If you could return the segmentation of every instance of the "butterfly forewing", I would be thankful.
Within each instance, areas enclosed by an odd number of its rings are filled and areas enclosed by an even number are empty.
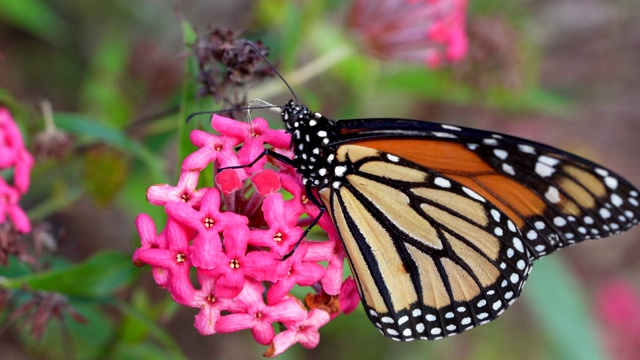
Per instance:
[[[320,189],[320,195],[329,208],[343,240],[368,316],[385,335],[400,340],[409,340],[418,338],[433,339],[456,334],[493,319],[502,313],[518,296],[530,269],[527,250],[523,243],[519,230],[507,216],[474,191],[428,168],[416,168],[415,164],[386,153],[355,145],[343,145],[337,148],[337,166],[345,168],[339,179],[340,186]]]
[[[406,120],[389,121],[375,120],[350,120],[338,122],[344,142],[348,137],[350,143],[385,151],[414,162],[419,166],[434,169],[472,189],[494,204],[514,221],[523,234],[532,258],[539,258],[558,249],[584,240],[610,236],[637,224],[640,214],[638,206],[638,192],[631,184],[611,171],[584,159],[541,144],[509,136],[482,131],[432,123]]]

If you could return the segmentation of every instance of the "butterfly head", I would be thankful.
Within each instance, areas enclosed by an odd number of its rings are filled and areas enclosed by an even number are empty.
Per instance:
[[[312,118],[316,117],[316,113],[312,113],[306,106],[296,103],[292,100],[291,100],[285,104],[281,113],[287,129],[287,132],[292,133],[295,129],[308,122]]]

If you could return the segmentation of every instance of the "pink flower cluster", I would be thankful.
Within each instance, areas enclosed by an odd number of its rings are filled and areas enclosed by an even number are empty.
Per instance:
[[[21,196],[28,190],[30,183],[30,175],[34,162],[33,158],[25,147],[20,131],[10,113],[6,108],[0,107],[0,170],[3,174],[0,178],[0,223],[4,223],[8,216],[17,231],[28,234],[31,230],[31,224],[26,214],[18,204]],[[4,175],[13,173],[12,181],[7,181]]]
[[[310,349],[319,343],[318,329],[341,312],[350,313],[358,305],[359,299],[353,279],[343,280],[344,251],[330,218],[324,215],[317,224],[328,233],[328,241],[313,241],[305,239],[294,249],[307,225],[319,214],[318,208],[311,203],[292,166],[275,161],[270,166],[265,156],[252,166],[234,169],[218,169],[252,163],[269,144],[273,150],[290,157],[290,136],[282,131],[269,129],[265,119],[256,119],[250,124],[214,115],[211,125],[220,135],[194,130],[189,138],[199,149],[184,160],[177,186],[163,185],[151,186],[147,193],[148,201],[165,208],[169,220],[159,235],[151,218],[145,214],[138,215],[137,226],[141,239],[141,246],[132,257],[137,265],[151,265],[155,282],[170,292],[175,302],[201,310],[195,317],[195,326],[201,334],[206,335],[250,329],[256,341],[269,347],[264,356],[277,356],[296,342]],[[198,187],[201,172],[212,167],[215,172],[215,187]],[[306,295],[304,303],[289,292],[295,285],[312,287],[314,291]],[[275,334],[274,324],[286,329]],[[193,273],[197,278],[197,284],[190,278]],[[238,152],[234,149],[242,144]]]
[[[608,283],[600,288],[596,299],[596,306],[600,320],[604,325],[603,335],[605,336],[606,342],[613,359],[620,360],[632,360],[637,359],[640,352],[640,294],[634,286],[628,282],[623,280],[619,280]]]
[[[467,0],[356,0],[350,11],[347,22],[352,31],[359,39],[363,47],[371,53],[384,59],[393,59],[425,63],[430,67],[436,67],[445,62],[453,62],[461,60],[467,54],[468,42],[465,29]]]

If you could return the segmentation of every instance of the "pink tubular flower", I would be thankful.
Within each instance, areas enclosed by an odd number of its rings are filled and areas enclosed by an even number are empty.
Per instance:
[[[194,290],[190,282],[189,275],[190,268],[192,264],[191,259],[191,251],[189,247],[189,239],[187,234],[187,230],[170,218],[163,233],[166,243],[166,248],[152,247],[136,252],[135,262],[148,264],[154,267],[162,268],[168,272],[166,281],[166,285],[175,301],[181,304],[189,305],[193,302]]]
[[[636,288],[628,282],[623,280],[617,280],[604,285],[599,289],[596,301],[596,306],[600,320],[604,325],[604,333],[606,343],[613,359],[620,360],[628,360],[637,359],[638,353],[640,353],[640,294]]]
[[[31,224],[26,214],[18,204],[21,195],[27,192],[30,184],[30,175],[34,162],[32,155],[26,150],[22,136],[13,118],[7,109],[0,107],[0,172],[11,169],[13,170],[13,179],[8,183],[2,178],[0,178],[0,223],[4,223],[8,217],[17,231],[21,233],[27,233],[31,232]]]
[[[329,322],[330,318],[326,312],[318,309],[312,309],[309,313],[306,319],[296,324],[292,325],[275,337],[270,347],[264,355],[266,357],[274,357],[279,355],[295,343],[299,343],[306,348],[313,348],[318,345],[320,339],[319,328]]]
[[[467,39],[465,31],[466,10],[467,0],[356,0],[350,11],[348,18],[348,26],[359,39],[365,50],[383,59],[395,59],[407,61],[425,63],[430,67],[436,67],[445,62],[454,62],[463,58],[467,51]]]
[[[272,305],[265,305],[262,294],[264,287],[259,283],[251,280],[247,281],[243,290],[234,300],[235,305],[229,308],[235,310],[233,314],[224,316],[218,320],[216,327],[216,331],[226,333],[251,328],[253,336],[257,342],[264,345],[268,345],[273,339],[275,332],[272,325],[275,322],[280,322],[286,324],[299,321],[306,316],[306,312],[301,306],[298,300],[292,297],[288,297]]]
[[[318,226],[327,231],[329,240],[313,241],[302,238],[305,228],[319,213],[319,209],[313,204],[292,167],[278,161],[268,162],[265,156],[252,166],[226,170],[228,166],[247,165],[263,154],[267,144],[271,150],[290,157],[290,136],[280,130],[271,130],[263,119],[256,119],[249,124],[214,115],[211,126],[221,134],[214,135],[198,130],[191,133],[191,141],[200,148],[185,159],[177,186],[153,185],[147,191],[148,202],[165,208],[169,220],[160,235],[149,216],[141,213],[136,222],[142,245],[134,253],[133,260],[136,265],[150,264],[157,284],[169,291],[176,302],[199,309],[193,326],[202,334],[227,333],[250,328],[257,343],[271,346],[273,357],[297,342],[306,347],[315,347],[320,339],[318,329],[340,314],[353,311],[359,301],[355,283],[351,278],[344,280],[343,269],[345,254],[331,219],[326,215],[319,219]],[[199,184],[200,173],[211,165],[215,172],[215,184]],[[311,288],[303,301],[292,296],[290,290],[296,285]],[[197,274],[197,283],[191,281],[190,275]],[[277,333],[276,329],[287,329]]]

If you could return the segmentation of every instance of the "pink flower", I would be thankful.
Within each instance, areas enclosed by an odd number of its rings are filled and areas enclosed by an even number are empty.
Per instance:
[[[279,130],[270,130],[263,119],[255,119],[250,125],[215,115],[211,125],[220,132],[220,136],[198,131],[191,134],[192,142],[200,148],[184,160],[178,185],[153,185],[147,192],[148,201],[164,208],[169,217],[164,230],[159,235],[149,215],[139,215],[137,225],[142,245],[134,253],[133,260],[136,265],[149,264],[152,268],[156,283],[169,291],[176,302],[199,309],[193,324],[201,334],[206,335],[250,329],[257,342],[267,345],[271,343],[278,329],[288,329],[278,334],[277,348],[280,352],[297,341],[308,347],[315,346],[319,340],[318,328],[342,312],[352,311],[358,303],[357,291],[353,279],[343,280],[343,266],[345,255],[332,222],[326,213],[317,224],[329,233],[329,240],[320,242],[302,238],[305,227],[319,215],[319,210],[310,200],[295,171],[290,165],[273,160],[269,166],[275,165],[278,170],[266,169],[267,156],[250,167],[230,169],[224,167],[250,163],[265,151],[265,143],[273,151],[291,157],[289,135]],[[215,184],[202,184],[200,173],[213,162]],[[296,285],[311,288],[303,301],[292,296],[290,291]],[[200,289],[193,287],[189,275],[197,273]],[[237,155],[234,149],[242,145]]]
[[[247,164],[253,161],[263,152],[265,143],[273,146],[277,148],[285,148],[289,146],[290,142],[290,136],[281,130],[275,130],[269,129],[268,124],[265,119],[257,118],[252,120],[251,124],[244,123],[229,119],[214,114],[212,121],[212,127],[217,130],[222,134],[231,137],[244,139],[244,145],[238,153],[239,160],[240,164]],[[263,158],[250,168],[245,171],[256,172],[262,169],[267,159]]]
[[[0,171],[7,170],[13,170],[13,177],[12,182],[8,183],[1,177],[0,192],[0,223],[6,222],[7,214],[17,232],[26,233],[31,232],[31,224],[25,212],[18,204],[21,194],[26,193],[30,185],[30,175],[34,162],[32,155],[26,149],[19,129],[11,115],[7,109],[0,107]]]
[[[275,264],[278,272],[283,272],[285,275],[275,282],[269,289],[267,293],[267,303],[272,304],[276,303],[282,299],[296,284],[302,286],[310,286],[317,282],[325,274],[325,268],[317,263],[303,261],[307,251],[308,245],[303,242],[296,250],[293,255],[285,260]]]
[[[168,273],[168,279],[166,284],[170,291],[174,300],[181,304],[189,305],[193,302],[194,290],[189,278],[189,273],[191,265],[191,251],[189,248],[189,239],[185,230],[180,224],[169,219],[166,227],[163,233],[167,243],[167,248],[154,248],[142,249],[136,252],[138,261],[165,269]],[[143,229],[143,231],[148,231],[148,229]]]
[[[360,303],[360,299],[355,281],[352,277],[348,277],[343,283],[340,292],[339,297],[340,309],[344,314],[348,314],[354,311]]]
[[[637,289],[633,287],[630,283],[624,280],[616,280],[604,285],[598,290],[598,294],[596,300],[596,307],[598,311],[598,315],[604,326],[603,334],[607,341],[607,345],[613,358],[619,360],[629,360],[636,359],[640,350],[640,295]]]
[[[277,321],[287,324],[302,320],[306,317],[306,312],[295,298],[288,297],[275,304],[269,306],[264,303],[262,295],[264,288],[260,283],[253,281],[247,281],[243,290],[234,300],[233,308],[236,310],[236,313],[224,316],[219,319],[215,328],[217,332],[233,332],[251,328],[253,336],[257,342],[264,345],[269,345],[275,334],[272,323]]]
[[[266,357],[275,357],[281,354],[287,349],[296,343],[299,343],[306,348],[313,348],[318,345],[320,339],[319,328],[329,322],[330,318],[328,313],[319,309],[312,309],[308,314],[306,319],[296,324],[291,325],[284,331],[275,336],[271,345],[264,355]]]
[[[0,223],[5,223],[7,214],[18,232],[27,233],[31,232],[31,224],[26,214],[18,204],[20,193],[14,188],[10,186],[0,177]]]
[[[147,192],[147,199],[151,204],[163,206],[168,202],[173,201],[177,202],[181,201],[186,203],[193,207],[198,207],[202,198],[207,190],[206,188],[195,190],[198,183],[199,172],[195,171],[183,171],[180,176],[177,186],[174,187],[167,184],[150,186]]]
[[[203,335],[210,335],[215,333],[215,326],[221,315],[221,311],[226,309],[232,300],[221,298],[215,295],[215,288],[216,282],[214,278],[205,274],[202,272],[198,272],[198,278],[201,285],[201,289],[195,292],[194,298],[191,306],[200,308],[200,312],[195,317],[195,321],[194,325],[199,332]]]
[[[165,209],[168,215],[181,224],[196,231],[197,235],[192,244],[194,255],[192,260],[195,266],[210,269],[214,268],[218,263],[221,250],[221,241],[218,233],[226,227],[230,225],[245,225],[249,222],[246,217],[230,212],[220,212],[220,197],[218,189],[212,188],[207,191],[201,201],[199,210],[192,208],[189,204],[182,202],[171,202],[167,203]]]
[[[219,263],[211,272],[211,274],[218,276],[216,293],[219,297],[226,298],[232,298],[238,296],[244,286],[246,277],[261,281],[273,281],[279,277],[279,273],[273,269],[277,266],[275,259],[268,252],[262,251],[257,251],[247,252],[247,247],[250,237],[250,230],[245,226],[234,226],[226,229],[224,233],[225,252],[220,255]]]
[[[281,194],[275,193],[265,197],[262,208],[268,228],[264,230],[255,230],[252,232],[251,243],[252,245],[264,247],[271,249],[276,258],[281,259],[288,254],[303,233],[303,229],[296,225],[301,214],[295,211],[294,207],[290,205],[286,206]]]
[[[133,255],[133,260],[134,264],[141,266],[146,263],[139,259],[140,252],[149,249],[167,249],[167,243],[164,234],[157,235],[156,227],[151,217],[146,214],[139,214],[136,220],[136,226],[141,239],[141,247],[136,250]],[[169,273],[165,268],[159,267],[153,267],[153,275],[156,282],[159,286],[166,287],[169,280]]]
[[[234,152],[234,148],[243,141],[242,137],[216,136],[200,130],[193,130],[190,135],[191,142],[200,149],[189,155],[183,162],[182,169],[190,171],[200,171],[207,167],[210,163],[216,162],[220,163],[224,167],[238,165],[238,155]]]
[[[462,59],[467,51],[467,40],[465,32],[466,6],[466,0],[356,0],[350,11],[348,19],[348,25],[359,39],[364,49],[383,59],[395,59],[407,61],[426,63],[429,67],[436,67],[445,62],[453,62]]]

